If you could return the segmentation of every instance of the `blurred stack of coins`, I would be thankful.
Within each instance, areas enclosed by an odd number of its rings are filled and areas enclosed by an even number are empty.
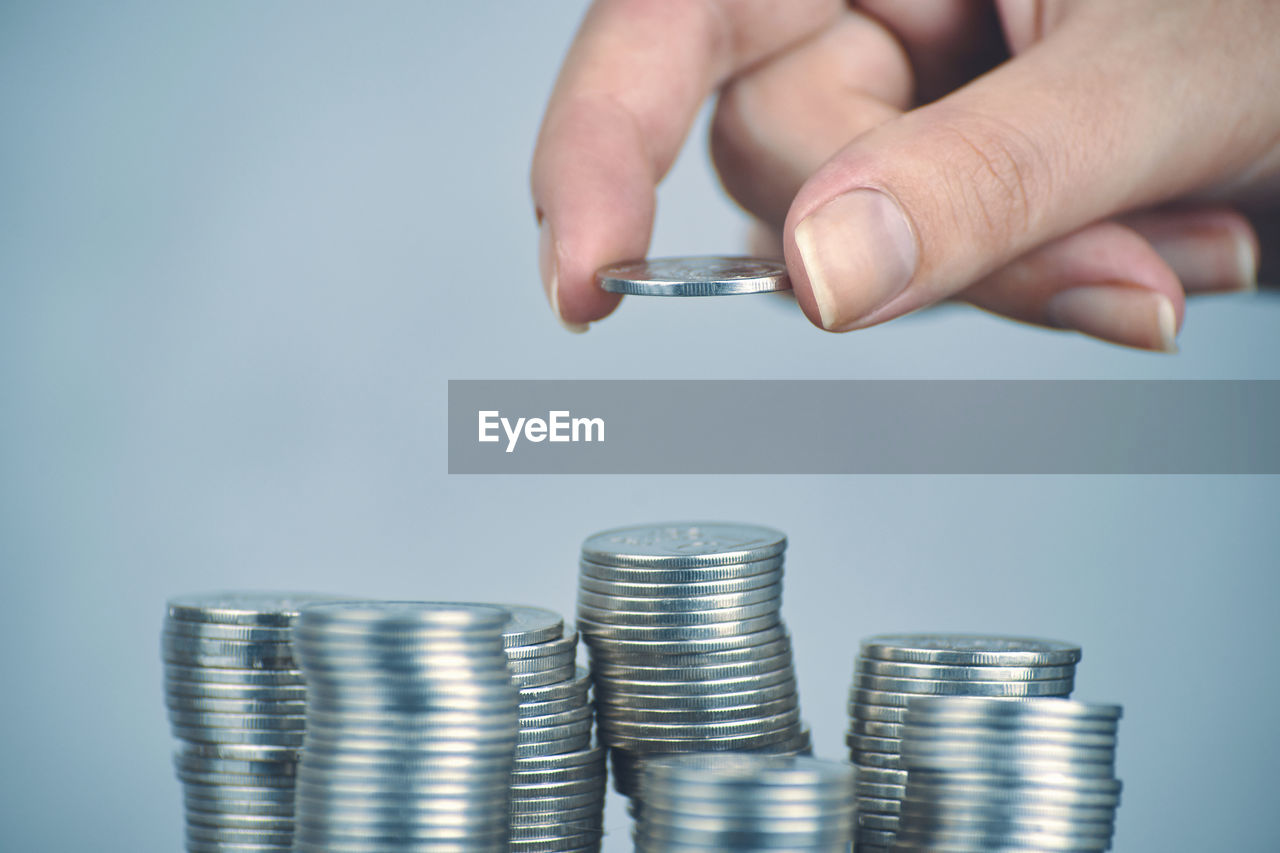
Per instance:
[[[616,789],[631,797],[635,792],[637,759],[658,754],[721,751],[758,751],[790,755],[809,749],[809,734],[800,719],[790,639],[780,614],[785,536],[776,530],[751,525],[712,523],[649,525],[610,530],[587,538],[581,552],[577,625],[589,650],[600,741],[611,749]]]
[[[517,738],[517,692],[511,681],[501,634],[511,615],[500,607],[416,602],[338,602],[304,608],[294,629],[295,644],[308,688],[307,739],[298,769],[294,849],[302,853],[349,851],[434,850],[507,851],[511,769]]]
[[[662,853],[699,850],[736,851],[752,850],[823,851],[842,853],[848,850],[854,826],[854,770],[847,765],[804,757],[724,753],[657,757],[645,761],[640,772],[639,795],[645,805],[634,827],[635,850],[641,853]]]
[[[174,755],[177,776],[184,786],[187,851],[290,850],[293,838],[295,772],[305,728],[305,687],[292,650],[290,630],[301,606],[324,597],[289,593],[219,593],[171,599],[162,634],[166,704],[173,734],[185,743]]]
[[[858,820],[856,840],[860,851],[886,850],[894,840],[907,775],[901,755],[902,735],[909,701],[922,696],[945,695],[1009,698],[1067,697],[1073,688],[1075,668],[1081,653],[1079,646],[1050,640],[993,636],[920,634],[879,636],[864,640],[857,660],[849,703],[850,728],[847,737],[851,760],[858,768]]]
[[[1100,851],[1110,849],[1122,784],[1113,773],[1120,706],[1089,704],[1063,699],[1030,699],[1022,701],[960,697],[935,697],[911,702],[903,731],[902,757],[909,771],[894,850],[904,852],[944,850],[956,853],[984,853],[995,850],[1058,851]]]
[[[592,745],[592,712],[588,692],[590,684],[588,672],[576,666],[578,633],[565,634],[563,617],[552,611],[529,606],[503,605],[512,614],[502,633],[513,683],[519,688],[518,739],[511,781],[510,828],[512,853],[561,853],[599,850],[603,828],[603,808],[606,785],[605,755],[601,747]]]

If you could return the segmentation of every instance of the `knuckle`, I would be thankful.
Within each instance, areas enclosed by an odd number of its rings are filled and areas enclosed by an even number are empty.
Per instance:
[[[1051,196],[1054,171],[1045,148],[1024,130],[1006,119],[968,112],[950,117],[940,124],[937,139],[944,158],[951,166],[942,170],[957,226],[980,230],[998,243],[1013,242],[1036,227],[1036,218],[1045,208],[1044,202]]]

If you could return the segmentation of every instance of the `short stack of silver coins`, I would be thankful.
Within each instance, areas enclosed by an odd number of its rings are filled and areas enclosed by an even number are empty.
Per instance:
[[[511,781],[510,826],[512,853],[574,853],[599,850],[603,829],[603,804],[607,785],[604,749],[592,744],[592,709],[589,698],[589,673],[576,665],[578,633],[565,634],[564,618],[552,611],[529,606],[503,605],[512,615],[503,630],[503,640],[513,683],[519,688],[518,739]]]
[[[1115,747],[1121,707],[1057,699],[1000,700],[963,697],[933,697],[911,702],[903,732],[902,757],[908,769],[906,793],[901,805],[901,821],[892,850],[902,853],[943,850],[955,853],[985,853],[996,850],[1055,851],[1104,851],[1111,847],[1122,782],[1115,778]]]
[[[996,636],[927,634],[882,635],[864,640],[857,658],[848,708],[850,727],[847,737],[851,760],[858,768],[856,843],[862,853],[887,849],[893,842],[908,775],[901,754],[903,728],[910,702],[922,696],[950,695],[1004,698],[1065,697],[1070,695],[1081,650],[1077,645],[1049,640]]]
[[[239,849],[264,851],[291,849],[294,827],[294,786],[297,762],[304,735],[306,695],[302,674],[295,661],[290,632],[301,606],[324,598],[305,594],[265,593],[219,593],[179,597],[169,601],[162,636],[165,699],[173,734],[184,743],[174,756],[176,773],[184,789],[186,850],[198,853]]]
[[[637,763],[646,756],[693,752],[729,751],[793,754],[809,750],[809,733],[800,718],[790,639],[780,614],[785,535],[773,529],[751,525],[719,523],[679,523],[637,526],[606,531],[586,539],[581,550],[577,626],[589,651],[600,740],[610,748],[616,788],[632,798],[632,814],[638,813],[635,795]]]
[[[517,729],[517,692],[510,679],[502,634],[511,614],[500,607],[414,602],[345,602],[304,607],[295,627],[295,646],[308,685],[307,738],[298,770],[294,850],[304,853],[344,851],[432,850],[507,851],[509,799]]]
[[[634,826],[635,850],[639,853],[671,853],[700,850],[733,851],[818,851],[844,853],[849,849],[854,820],[854,771],[847,765],[805,757],[784,757],[754,754],[720,753],[660,757],[644,761],[639,777],[639,794],[645,805]]]

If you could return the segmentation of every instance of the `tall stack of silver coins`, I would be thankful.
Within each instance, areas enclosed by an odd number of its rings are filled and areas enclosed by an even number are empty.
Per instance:
[[[680,523],[629,527],[602,532],[585,540],[581,552],[577,625],[589,650],[600,741],[610,748],[616,788],[632,798],[632,812],[637,814],[636,785],[637,761],[647,756],[689,752],[742,751],[793,754],[809,750],[809,733],[800,718],[790,639],[780,614],[785,536],[776,530],[750,525],[718,523]]]
[[[589,675],[576,665],[578,633],[565,634],[564,618],[552,611],[534,607],[503,605],[512,615],[503,630],[503,641],[513,682],[519,688],[518,737],[514,767],[511,778],[510,825],[510,850],[514,853],[561,853],[599,850],[603,829],[603,806],[607,786],[604,749],[592,744],[592,710],[589,700]]]
[[[1116,736],[1121,707],[1057,699],[1004,700],[961,697],[929,697],[911,702],[903,731],[902,757],[909,774],[893,851],[905,852],[944,850],[960,853],[985,853],[992,850],[1101,851],[1111,848],[1122,783],[1114,776]]]
[[[906,792],[907,772],[901,753],[903,728],[909,702],[922,696],[938,695],[1013,698],[1070,696],[1081,651],[1076,645],[1049,640],[995,636],[919,634],[877,636],[863,641],[857,661],[848,705],[850,728],[847,737],[851,761],[858,767],[858,815],[856,843],[862,853],[888,849],[899,825],[901,801]]]
[[[511,615],[500,607],[413,602],[351,602],[313,605],[302,610],[293,635],[308,689],[306,744],[298,768],[294,849],[302,853],[367,850],[459,850],[499,853],[508,850],[510,789],[517,728],[517,692],[511,681],[501,634]]]
[[[640,796],[645,805],[634,827],[635,850],[639,853],[672,853],[699,850],[738,851],[822,851],[826,853],[846,853],[853,834],[854,810],[854,770],[847,765],[810,758],[724,753],[658,757],[644,762],[639,779]]]
[[[184,790],[186,850],[199,852],[250,849],[266,852],[291,850],[294,828],[294,787],[296,768],[305,728],[306,689],[293,652],[290,630],[301,606],[324,598],[305,593],[222,593],[179,597],[169,601],[162,636],[166,704],[173,734],[183,742],[173,761]]]

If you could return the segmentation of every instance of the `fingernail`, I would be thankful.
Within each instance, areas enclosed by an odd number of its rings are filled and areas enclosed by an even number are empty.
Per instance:
[[[1076,287],[1056,294],[1047,304],[1048,321],[1060,327],[1074,330],[1110,342],[1133,347],[1170,353],[1176,352],[1177,321],[1174,306],[1168,297],[1136,286],[1118,285],[1092,285]]]
[[[795,228],[795,240],[824,328],[835,332],[849,328],[903,291],[914,275],[918,255],[915,237],[903,211],[889,195],[874,189],[856,189],[833,199],[800,222]]]
[[[1175,273],[1186,290],[1194,293],[1251,291],[1257,288],[1257,251],[1251,236],[1236,228],[1207,230],[1199,228],[1149,237],[1151,244]]]
[[[558,267],[556,246],[549,221],[544,219],[540,227],[539,248],[539,269],[547,299],[558,322],[567,330],[576,334],[586,333],[589,324],[567,322],[561,314],[559,299]]]
[[[1241,290],[1257,290],[1257,279],[1259,259],[1258,246],[1248,235],[1236,233],[1237,261],[1240,272]]]

